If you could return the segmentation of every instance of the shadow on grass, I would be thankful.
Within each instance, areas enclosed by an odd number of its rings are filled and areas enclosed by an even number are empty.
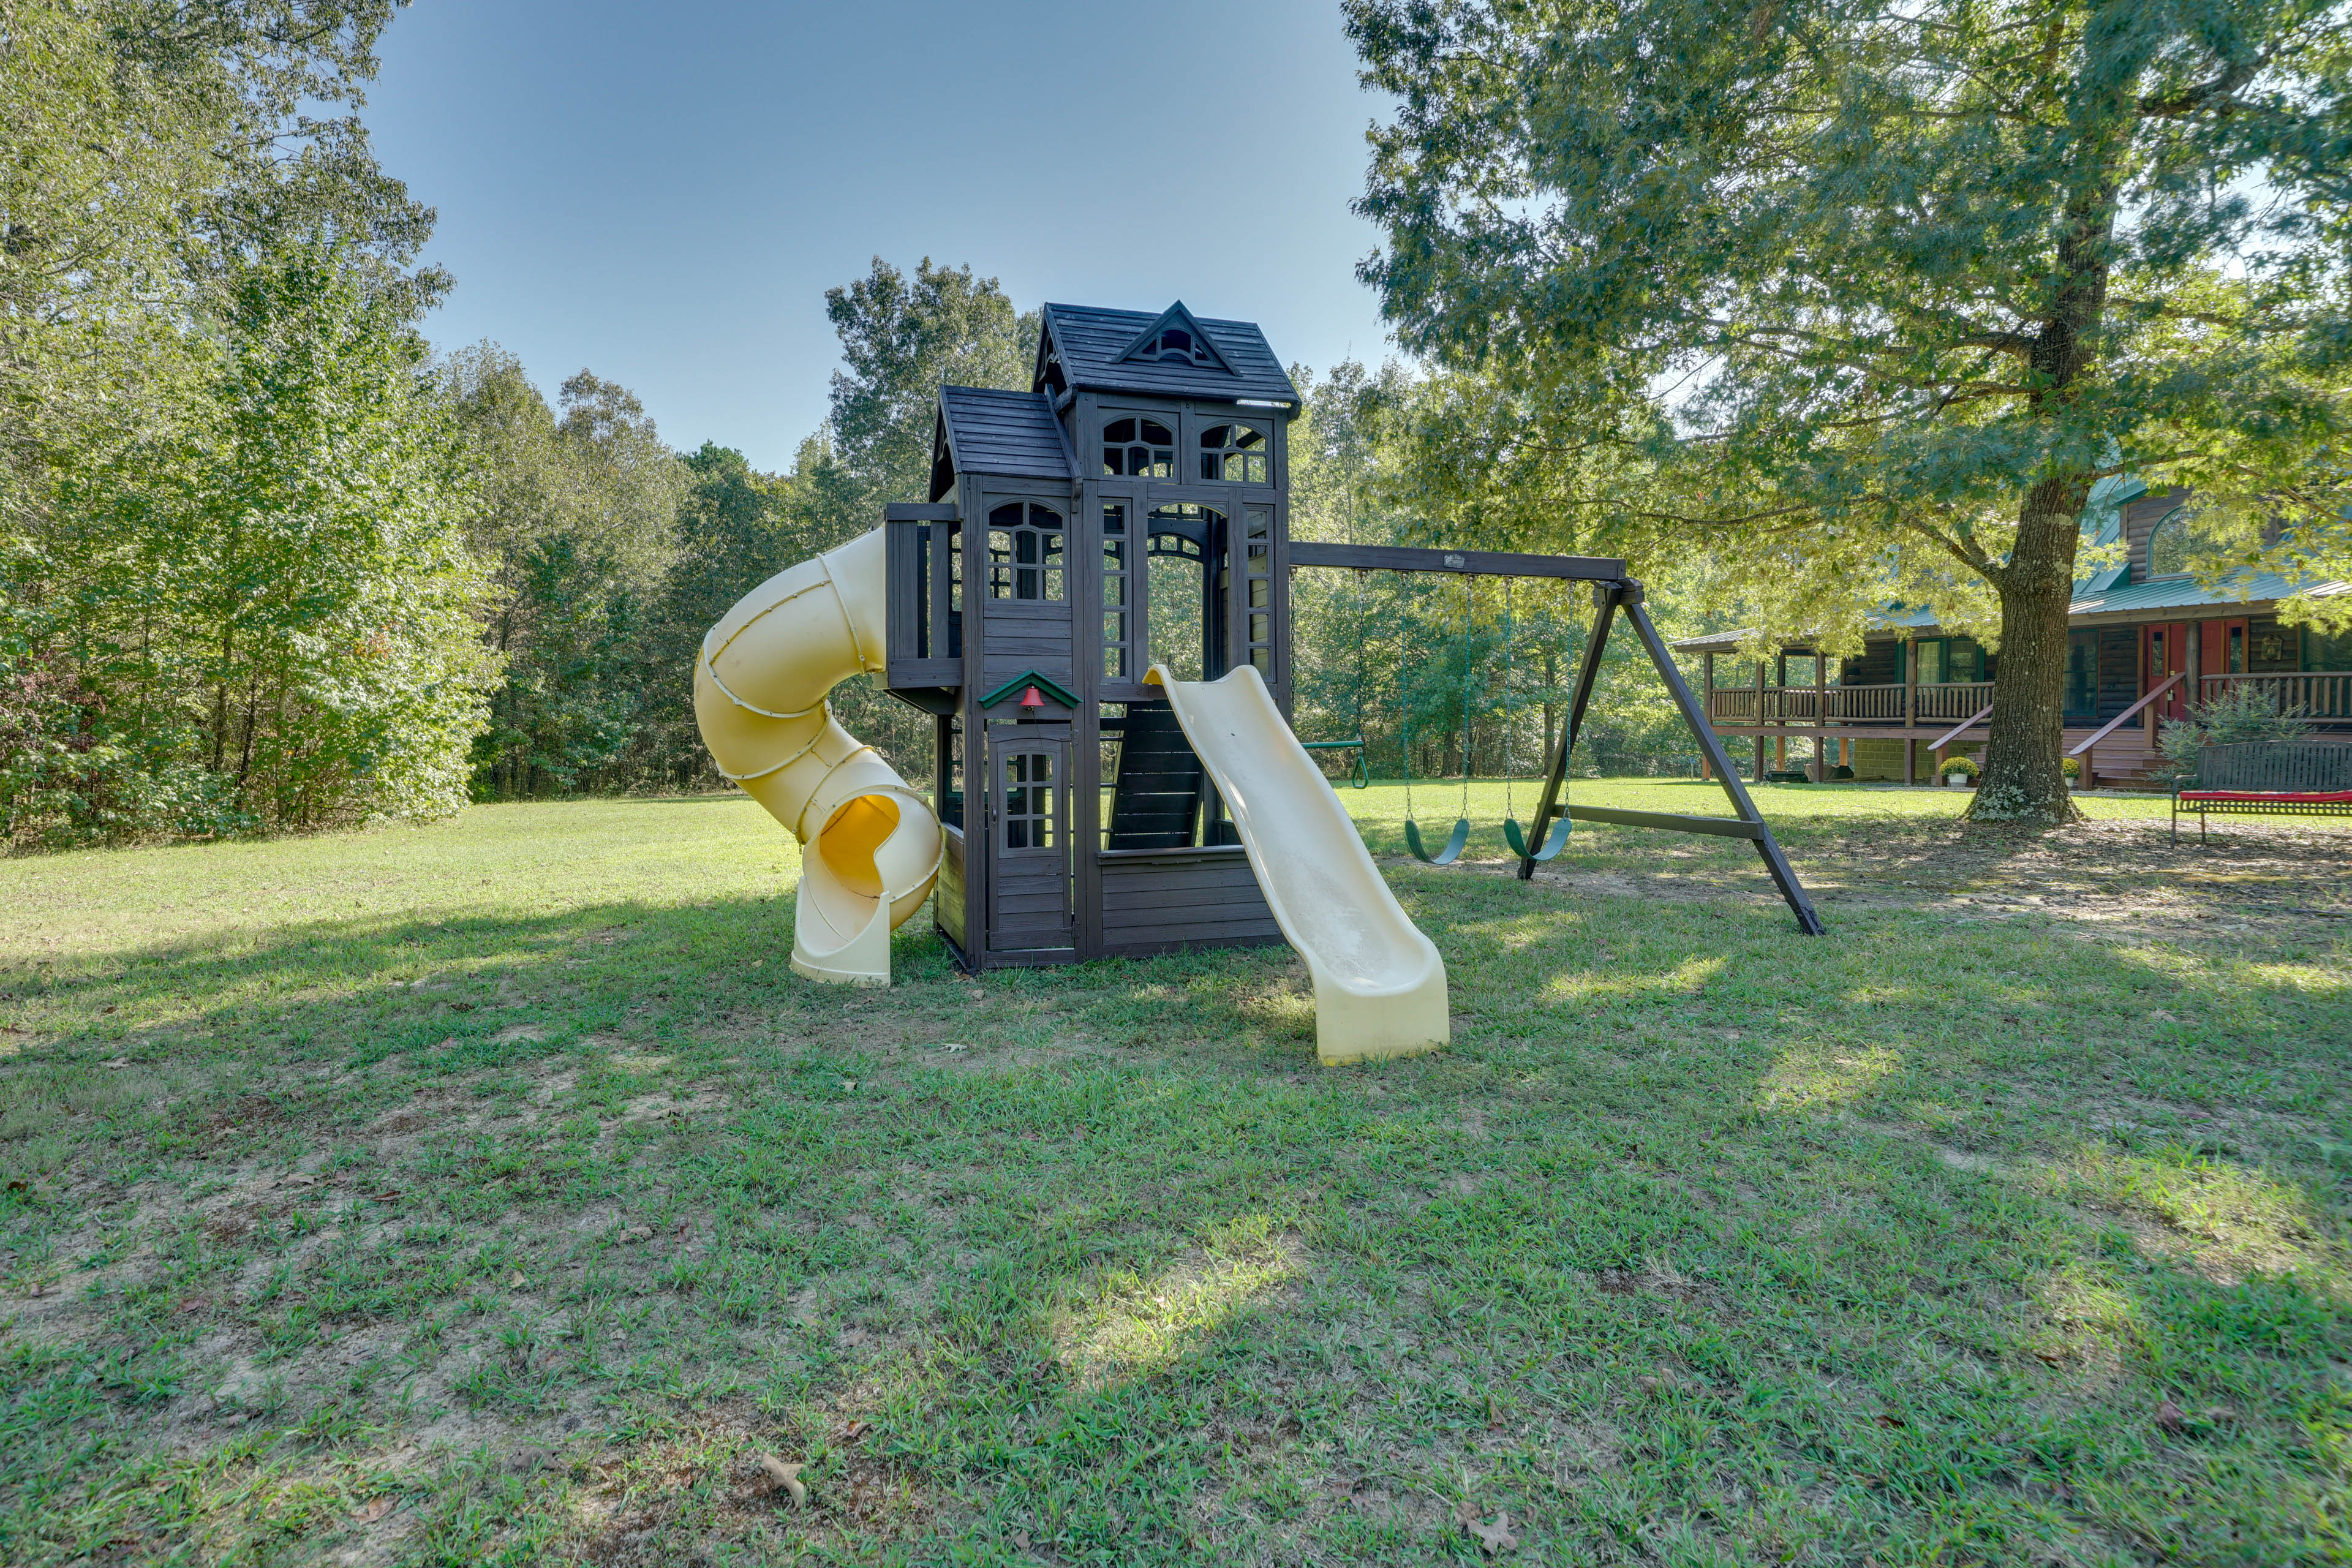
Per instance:
[[[893,952],[905,984],[883,994],[819,990],[788,976],[788,899],[429,922],[314,921],[242,952],[150,948],[43,993],[63,1027],[0,1076],[10,1141],[56,1162],[193,1181],[198,1125],[278,1075],[397,1068],[341,1093],[340,1127],[424,1086],[572,1059],[583,1128],[451,1134],[411,1155],[412,1223],[520,1221],[524,1234],[484,1267],[297,1278],[316,1335],[489,1298],[593,1205],[700,1225],[611,1303],[648,1303],[676,1341],[646,1373],[609,1367],[589,1340],[467,1386],[503,1443],[563,1442],[555,1412],[586,1407],[625,1456],[729,1397],[759,1401],[768,1424],[650,1488],[673,1511],[632,1528],[647,1562],[746,1523],[694,1511],[697,1487],[730,1487],[752,1442],[791,1436],[814,1456],[817,1531],[841,1551],[933,1532],[1129,1562],[1444,1553],[1454,1501],[1521,1520],[1535,1550],[1699,1560],[2175,1555],[2278,1562],[2333,1550],[2335,1468],[2347,1419],[2331,1369],[2348,1350],[2336,1194],[2293,1110],[2298,1074],[2322,1102],[2343,1088],[2326,1032],[2342,1002],[2300,975],[2112,943],[2056,925],[1957,926],[1912,910],[1851,910],[1812,942],[1761,900],[1642,901],[1413,869],[1394,878],[1409,912],[1439,935],[1455,984],[1456,1047],[1443,1056],[1336,1072],[1312,1067],[1298,968],[1282,952],[1204,954],[960,980],[918,916]],[[12,1468],[0,1479],[24,1562],[67,1553],[41,1518],[184,1536],[163,1470],[89,1467],[87,1444],[201,1384],[194,1333],[170,1330],[169,1302],[121,1300],[105,1331],[68,1346],[11,1346]],[[478,1488],[451,1468],[413,1488],[436,1550],[459,1561],[510,1539],[564,1540],[602,1483],[563,1468],[528,1486]],[[652,1076],[608,1065],[619,1042],[727,1077],[724,1110],[599,1130]],[[859,1474],[898,1477],[939,1509],[899,1528],[848,1501]],[[205,1327],[235,1339],[291,1321],[229,1293]],[[603,1308],[593,1271],[625,1255],[594,1234],[564,1323]],[[287,1486],[316,1483],[323,1444],[284,1438]],[[2231,1104],[2288,1107],[2200,1133],[2186,1116]],[[345,1516],[330,1508],[291,1535],[324,1548]],[[199,1428],[186,1441],[213,1458],[246,1440]],[[185,1253],[189,1280],[218,1279],[226,1264]]]

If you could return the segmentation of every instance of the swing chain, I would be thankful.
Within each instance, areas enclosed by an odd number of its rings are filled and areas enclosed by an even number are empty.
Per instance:
[[[1411,730],[1410,658],[1408,625],[1411,606],[1401,604],[1399,621],[1399,644],[1400,655],[1399,678],[1402,742],[1402,775],[1406,797],[1406,816],[1408,822],[1414,820],[1412,787],[1411,757],[1412,736]]]
[[[1513,605],[1513,579],[1506,575],[1502,669],[1503,688],[1503,763],[1506,784],[1506,816],[1508,820],[1517,820],[1513,788],[1513,729],[1511,707],[1511,681],[1514,630]]]
[[[1475,577],[1465,574],[1465,610],[1462,626],[1463,637],[1464,687],[1463,775],[1459,817],[1468,819],[1474,732],[1472,718],[1475,688],[1473,653],[1475,604],[1473,595]]]

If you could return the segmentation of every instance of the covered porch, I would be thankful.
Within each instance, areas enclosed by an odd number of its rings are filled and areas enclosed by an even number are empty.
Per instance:
[[[1947,755],[1980,745],[1987,738],[1998,658],[1963,637],[1932,635],[1872,637],[1861,656],[1837,659],[1798,642],[1760,661],[1738,657],[1741,633],[1685,640],[1675,647],[1700,658],[1702,700],[1717,732],[1753,744],[1755,777],[1797,768],[1819,783],[1841,776],[1908,784],[1932,783]],[[2087,624],[2072,627],[2063,746],[2081,764],[2083,787],[2147,781],[2158,773],[2160,725],[2237,689],[2256,692],[2273,708],[2301,715],[2321,738],[2352,740],[2352,669],[2307,668],[2311,664],[2346,663],[2338,642],[2301,633],[2267,616],[2242,616],[2184,621]]]

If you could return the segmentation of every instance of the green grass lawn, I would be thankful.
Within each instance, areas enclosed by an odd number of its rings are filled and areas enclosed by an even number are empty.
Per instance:
[[[1454,1046],[1407,1062],[1318,1068],[1305,970],[1282,949],[961,978],[920,917],[899,935],[890,991],[819,989],[789,973],[791,842],[742,798],[480,808],[436,828],[0,862],[0,1563],[1250,1563],[1479,1562],[1562,1563],[2321,1563],[2352,1559],[2352,1316],[2343,1182],[2352,1173],[2351,833],[2237,819],[2173,850],[2158,800],[2092,799],[2089,823],[2044,838],[1959,826],[1959,793],[1782,785],[1758,792],[1832,929],[1801,938],[1741,842],[1585,827],[1530,886],[1501,858],[1501,785],[1476,786],[1475,863],[1432,871],[1401,854],[1402,791],[1342,792],[1452,974]],[[1697,784],[1579,781],[1587,803],[1717,811],[1721,795]],[[1456,790],[1415,786],[1423,826],[1451,824]]]

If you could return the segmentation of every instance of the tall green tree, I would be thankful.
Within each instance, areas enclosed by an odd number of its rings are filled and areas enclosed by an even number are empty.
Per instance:
[[[633,394],[584,370],[563,383],[560,418],[512,356],[487,342],[453,357],[444,371],[446,394],[466,434],[479,505],[471,527],[477,548],[494,567],[497,593],[484,632],[505,668],[489,728],[476,743],[476,792],[508,799],[625,784],[641,726],[661,721],[647,679],[646,639],[677,553],[678,510],[688,476]]]
[[[357,113],[394,0],[9,0],[0,9],[0,527],[36,528],[48,478],[98,461],[165,428],[203,374],[203,319],[222,310],[250,268],[290,245],[326,240],[375,288],[419,309],[446,285],[437,270],[411,270],[434,216],[378,166]]]
[[[446,280],[414,264],[433,216],[378,167],[356,114],[394,0],[8,0],[0,5],[0,831],[12,840],[72,841],[330,820],[378,810],[431,813],[448,802],[446,744],[464,745],[476,670],[445,637],[469,593],[470,559],[443,529],[462,487],[433,405],[415,385],[414,317]],[[228,575],[216,583],[193,568],[209,558]],[[271,565],[270,539],[299,542]],[[378,487],[363,503],[338,486]]]
[[[1819,0],[1633,0],[1608,7],[1552,0],[1349,0],[1347,18],[1371,84],[1399,95],[1395,120],[1376,130],[1365,212],[1385,228],[1386,247],[1363,268],[1405,344],[1475,378],[1501,451],[1544,468],[1569,536],[1676,535],[1860,602],[1897,575],[1973,574],[1998,601],[2002,661],[1979,816],[2060,820],[2072,814],[2058,765],[2067,605],[2089,487],[2123,469],[2204,497],[2209,573],[2254,560],[2340,575],[2347,555],[2338,466],[2313,461],[2343,434],[2345,168],[2352,167],[2347,10],[2301,0],[1937,0],[1887,11]]]
[[[747,590],[811,552],[790,509],[795,479],[761,473],[740,451],[709,443],[679,460],[685,485],[677,513],[679,552],[653,609],[642,660],[647,689],[633,753],[638,776],[667,787],[712,787],[720,783],[700,743],[690,700],[694,664],[705,634]]]
[[[190,469],[190,488],[168,536],[155,540],[155,572],[173,584],[201,683],[209,770],[230,782],[242,808],[270,826],[316,826],[382,815],[423,818],[446,815],[465,804],[466,758],[494,670],[474,636],[484,579],[462,531],[467,510],[452,431],[434,403],[425,342],[409,326],[404,304],[367,289],[361,272],[322,247],[254,271],[233,297],[225,331],[228,353],[213,423]]]
[[[877,256],[866,277],[826,291],[826,310],[840,339],[845,369],[833,376],[829,428],[837,459],[859,487],[861,503],[872,513],[887,501],[928,500],[937,389],[941,384],[1027,389],[1041,315],[1018,311],[994,278],[977,278],[970,267],[948,268],[921,259],[910,277]],[[864,526],[879,524],[876,514]]]

